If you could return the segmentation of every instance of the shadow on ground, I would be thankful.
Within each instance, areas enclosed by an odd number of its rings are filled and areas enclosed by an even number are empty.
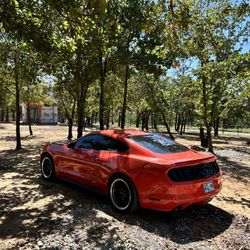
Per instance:
[[[221,165],[222,170],[226,172],[226,174],[233,178],[237,179],[237,180],[245,182],[249,182],[250,178],[250,169],[249,167],[231,160],[229,160],[230,158],[228,157],[217,155],[217,157],[222,163],[222,167]]]
[[[219,208],[211,205],[207,205],[200,207],[191,207],[185,211],[168,213],[145,210],[142,210],[133,215],[120,215],[112,210],[106,197],[83,189],[71,184],[58,180],[54,182],[47,182],[40,177],[38,154],[39,147],[25,149],[19,152],[11,151],[4,151],[0,152],[0,191],[0,240],[4,240],[14,238],[28,238],[30,242],[37,242],[41,235],[56,234],[61,231],[64,235],[70,234],[78,243],[83,239],[96,247],[104,245],[111,248],[115,242],[113,236],[118,229],[116,227],[110,228],[117,223],[136,226],[140,229],[160,236],[179,244],[184,244],[212,238],[220,234],[229,228],[233,220],[234,216]],[[86,238],[80,235],[79,230],[86,230]]]

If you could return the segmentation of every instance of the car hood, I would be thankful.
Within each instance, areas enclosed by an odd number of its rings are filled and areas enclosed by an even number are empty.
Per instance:
[[[160,164],[164,164],[171,165],[178,167],[186,166],[190,166],[203,163],[211,162],[216,160],[217,159],[214,155],[210,155],[205,153],[198,152],[194,150],[189,150],[185,152],[174,153],[162,154],[156,154],[156,158],[157,158]]]

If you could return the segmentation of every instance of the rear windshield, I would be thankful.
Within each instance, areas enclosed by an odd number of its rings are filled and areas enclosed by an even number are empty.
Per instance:
[[[156,134],[148,134],[144,135],[140,135],[132,136],[128,137],[128,139],[151,151],[155,153],[171,153],[184,152],[189,150],[188,148],[177,143],[164,136]]]

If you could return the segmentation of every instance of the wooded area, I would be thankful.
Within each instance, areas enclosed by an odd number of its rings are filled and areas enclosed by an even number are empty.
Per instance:
[[[0,0],[0,249],[212,249],[249,249],[250,207],[250,61],[250,4],[245,0],[14,0]],[[221,192],[208,203],[201,206],[191,206],[181,211],[162,212],[143,209],[134,214],[120,214],[111,209],[108,198],[58,179],[51,182],[43,179],[39,169],[41,148],[50,142],[65,143],[97,129],[105,130],[109,128],[136,128],[166,134],[177,142],[194,149],[205,151],[200,145],[216,155],[218,164],[223,174]],[[33,120],[34,105],[48,109],[58,108],[59,126],[39,122]],[[151,167],[146,164],[150,179],[157,181]],[[24,122],[23,115],[24,104],[26,118]],[[141,181],[148,185],[146,179]]]
[[[77,137],[82,136],[84,127],[93,125],[98,123],[101,130],[117,124],[121,129],[134,126],[143,130],[153,129],[157,131],[160,125],[164,125],[170,137],[174,139],[171,130],[172,126],[181,136],[188,124],[199,128],[202,146],[208,146],[210,152],[213,152],[212,133],[217,137],[219,128],[242,127],[250,127],[249,46],[249,4],[245,1],[236,2],[227,0],[208,1],[198,0],[167,1],[137,0],[94,0],[90,1],[66,0],[33,1],[15,0],[2,0],[0,4],[0,83],[0,120],[8,122],[9,113],[13,113],[16,123],[16,149],[21,149],[20,124],[20,102],[29,103],[40,102],[45,104],[58,103],[60,111],[60,122],[68,122],[68,140],[72,139],[72,125],[77,123]],[[48,92],[53,92],[55,99],[48,96]],[[32,131],[30,123],[30,135]]]

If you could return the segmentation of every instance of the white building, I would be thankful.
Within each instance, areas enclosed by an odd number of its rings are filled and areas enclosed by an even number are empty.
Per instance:
[[[57,124],[58,122],[58,107],[56,106],[46,106],[39,104],[32,103],[28,106],[30,106],[30,118],[32,123],[45,124]],[[26,123],[28,122],[27,109],[27,104],[23,103],[21,106],[21,120],[24,122],[22,123]]]

